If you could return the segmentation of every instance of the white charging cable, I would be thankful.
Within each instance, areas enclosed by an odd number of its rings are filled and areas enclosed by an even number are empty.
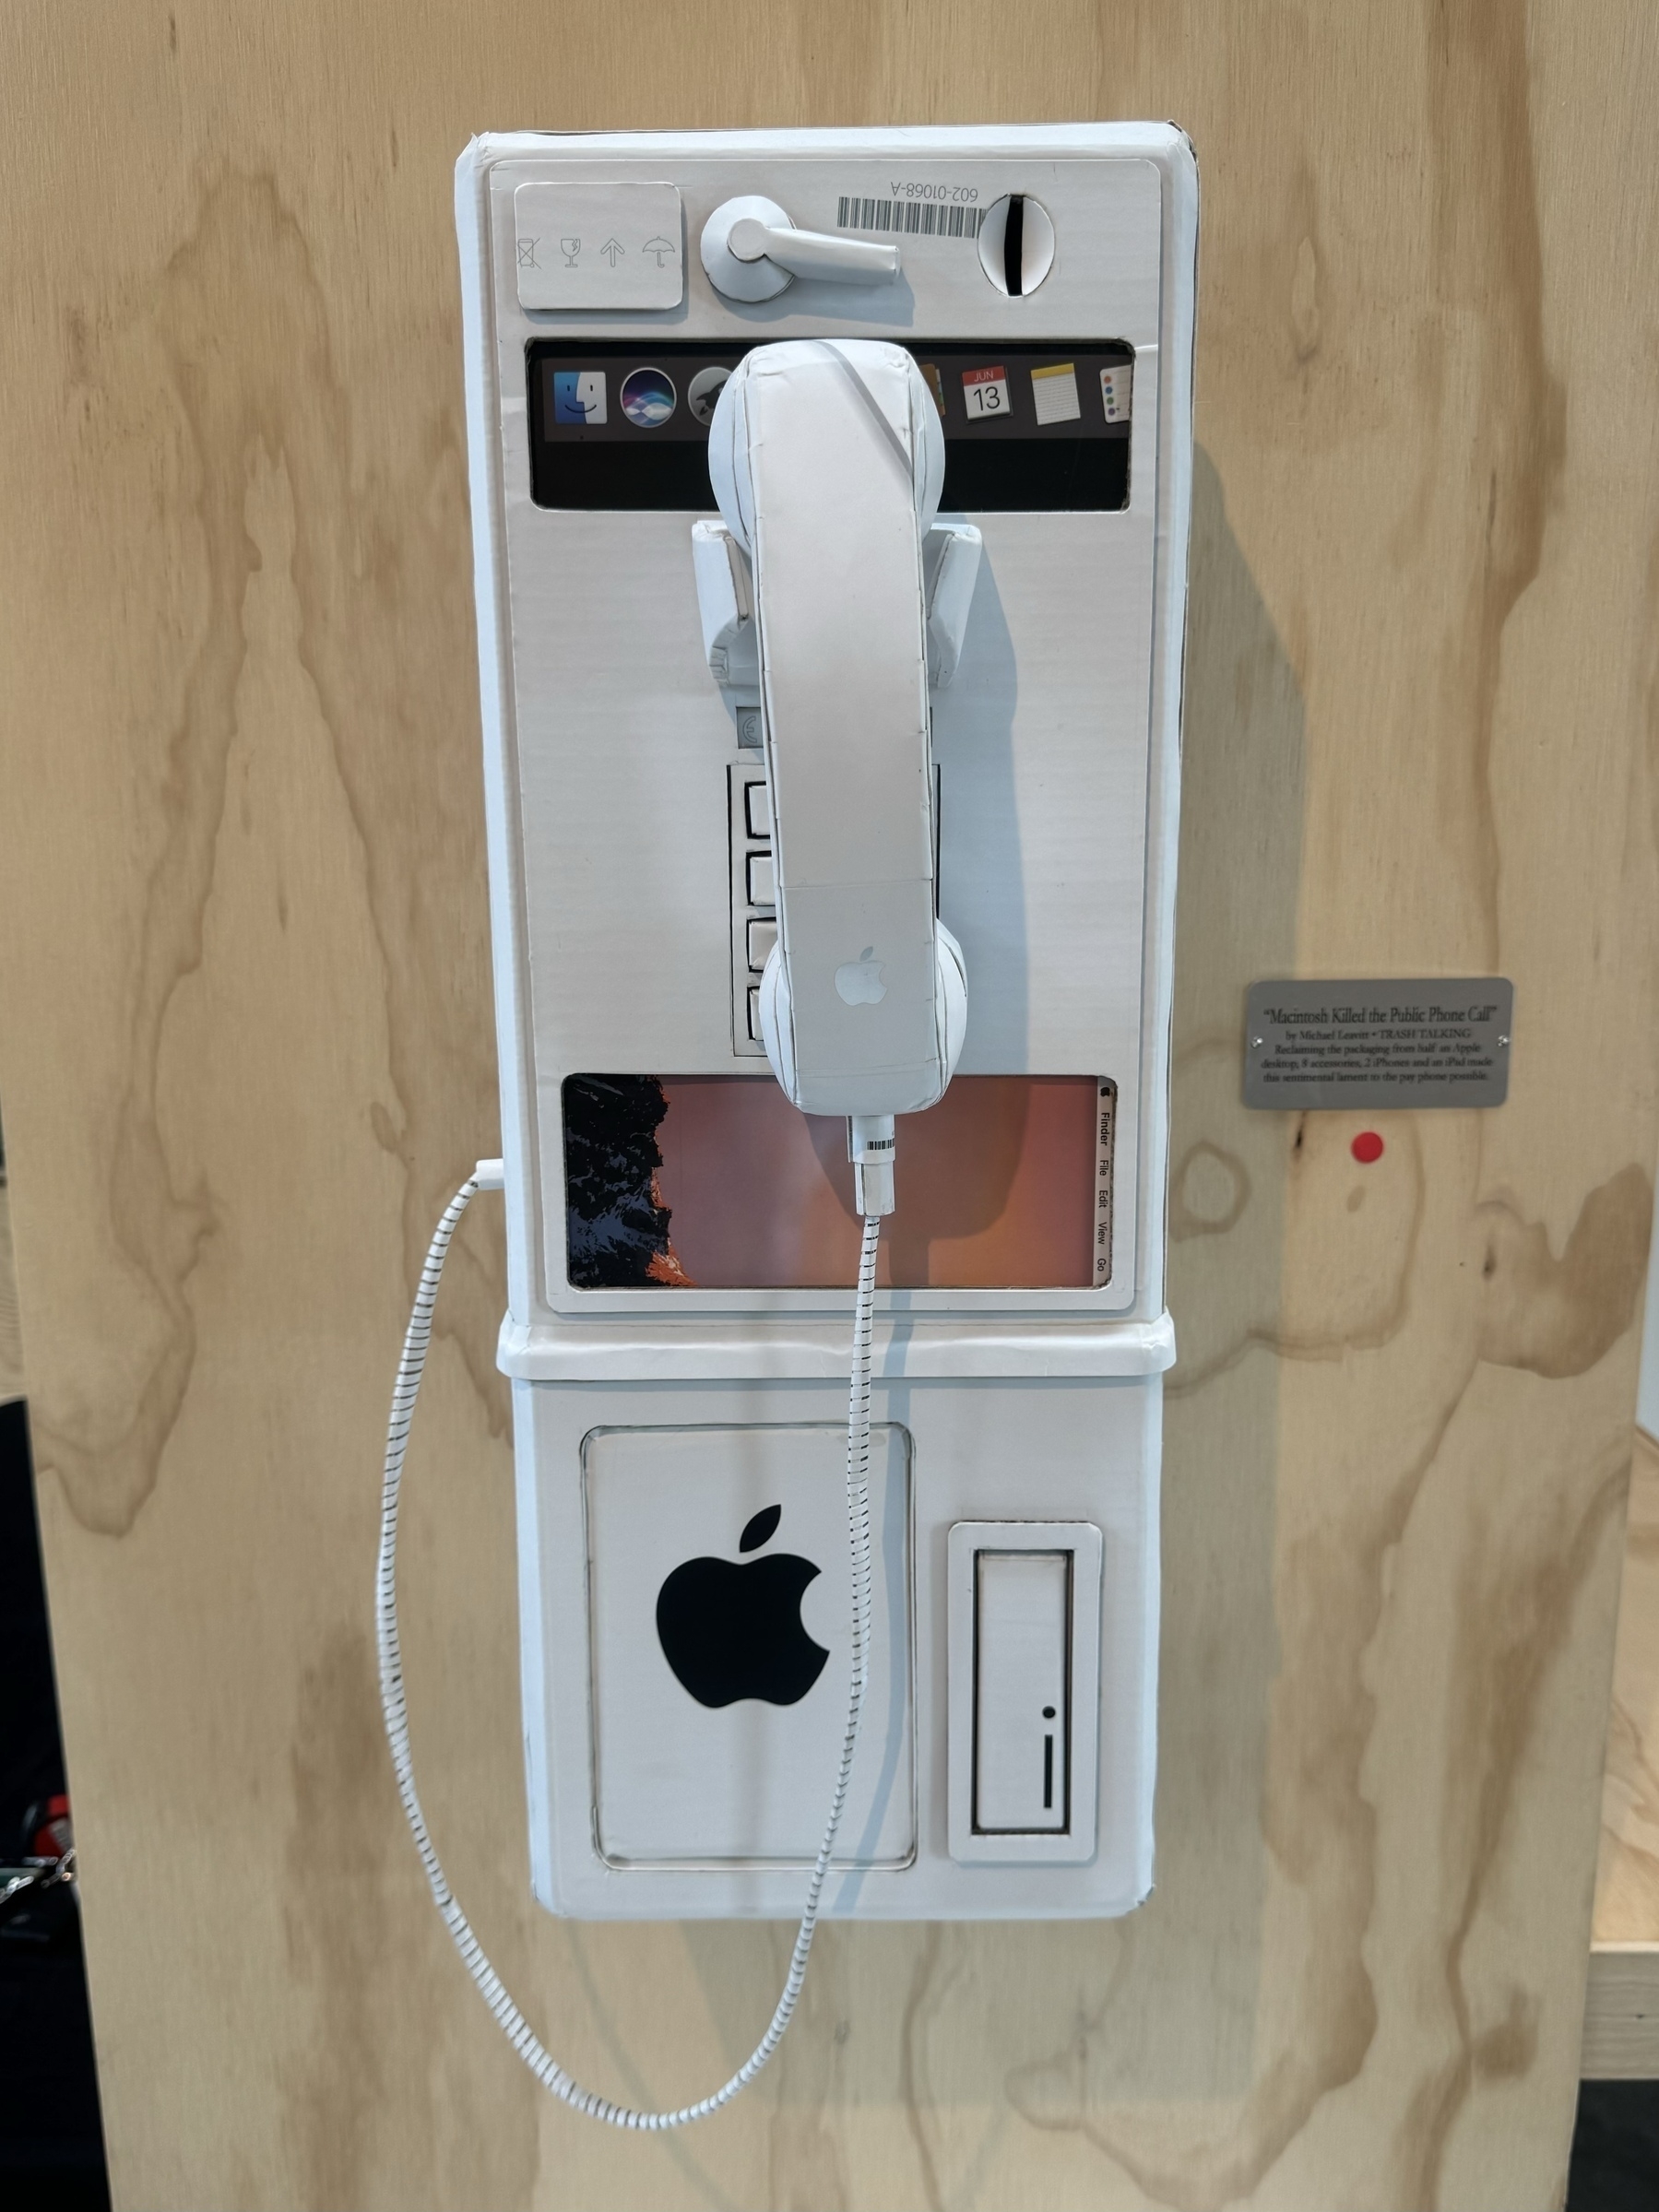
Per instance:
[[[732,2100],[765,2066],[788,2028],[803,1982],[832,1854],[847,1795],[867,1682],[871,1596],[871,1550],[869,1475],[873,1308],[880,1213],[872,1211],[863,1220],[850,1385],[847,1489],[852,1573],[851,1680],[846,1731],[829,1816],[812,1876],[786,1981],[766,2032],[745,2064],[717,2091],[698,2102],[667,2112],[622,2106],[579,2086],[547,2052],[497,1976],[451,1892],[420,1806],[411,1760],[397,1611],[396,1567],[400,1489],[407,1444],[431,1337],[433,1313],[445,1256],[461,1217],[477,1191],[504,1188],[503,1163],[480,1160],[446,1207],[425,1260],[397,1371],[387,1433],[376,1601],[383,1716],[402,1803],[437,1908],[469,1973],[515,2051],[542,2084],[573,2109],[620,2128],[652,2131],[678,2128],[709,2116]]]

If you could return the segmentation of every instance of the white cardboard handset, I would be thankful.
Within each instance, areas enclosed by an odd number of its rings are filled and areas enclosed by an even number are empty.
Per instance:
[[[724,519],[750,569],[776,875],[778,936],[760,983],[760,1015],[767,1059],[791,1101],[809,1114],[888,1117],[930,1107],[944,1092],[962,1049],[967,1001],[961,950],[937,919],[924,545],[937,513],[945,461],[938,410],[911,357],[890,343],[848,340],[788,342],[752,352],[723,388],[711,426],[709,476]]]

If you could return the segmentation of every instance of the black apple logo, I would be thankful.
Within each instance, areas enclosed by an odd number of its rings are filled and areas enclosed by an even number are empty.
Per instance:
[[[751,1697],[784,1707],[798,1702],[812,1689],[830,1654],[807,1634],[800,1612],[800,1596],[821,1569],[803,1556],[781,1553],[741,1566],[710,1555],[687,1560],[669,1574],[658,1594],[655,1616],[662,1650],[677,1679],[704,1707],[719,1708]],[[776,1504],[756,1513],[742,1530],[739,1550],[747,1554],[764,1545],[778,1528],[782,1508]]]

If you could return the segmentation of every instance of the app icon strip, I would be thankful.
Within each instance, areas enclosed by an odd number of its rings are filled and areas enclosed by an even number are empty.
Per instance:
[[[1126,360],[1100,370],[1100,383],[1105,419],[1108,423],[1128,422],[1131,419],[1133,362]]]
[[[1037,421],[1040,425],[1080,420],[1081,408],[1074,363],[1066,362],[1032,369],[1031,379]]]

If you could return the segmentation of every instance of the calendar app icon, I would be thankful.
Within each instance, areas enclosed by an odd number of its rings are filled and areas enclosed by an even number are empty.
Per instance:
[[[966,409],[970,421],[1005,418],[1010,413],[1007,372],[1003,365],[978,367],[963,373],[963,383]]]

